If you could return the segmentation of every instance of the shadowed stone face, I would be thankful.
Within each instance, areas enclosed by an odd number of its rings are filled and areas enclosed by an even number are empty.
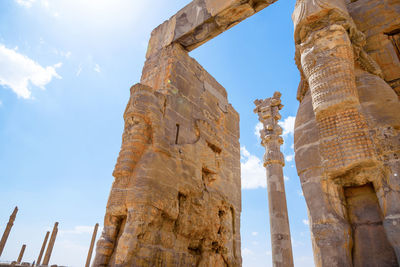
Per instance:
[[[397,266],[400,258],[400,236],[399,217],[400,211],[398,187],[399,181],[397,174],[400,164],[398,156],[399,140],[394,141],[393,136],[399,136],[400,104],[392,88],[382,79],[386,74],[365,50],[370,40],[357,27],[346,7],[353,7],[353,1],[298,0],[293,17],[295,25],[296,61],[302,76],[302,81],[299,87],[298,98],[301,102],[295,123],[295,139],[296,165],[308,207],[316,266]],[[366,6],[362,16],[370,16],[374,7]],[[371,34],[367,26],[363,25],[365,33]],[[364,1],[357,1],[355,5],[366,5]],[[389,16],[385,22],[393,23]],[[387,129],[391,129],[389,134],[383,134]],[[373,261],[364,260],[373,257]],[[376,3],[382,1],[370,1]]]

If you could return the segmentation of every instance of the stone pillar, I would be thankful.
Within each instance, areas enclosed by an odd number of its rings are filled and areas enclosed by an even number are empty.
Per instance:
[[[58,230],[58,223],[57,221],[54,225],[50,240],[47,248],[43,263],[43,265],[47,266],[49,263],[49,262],[53,248],[55,241]]]
[[[283,173],[284,159],[283,155],[280,150],[280,145],[283,144],[282,131],[281,127],[278,125],[278,121],[281,117],[279,111],[283,106],[280,99],[281,93],[275,92],[273,97],[262,100],[255,100],[256,109],[253,111],[258,114],[260,122],[263,124],[263,129],[259,132],[262,140],[261,144],[265,147],[266,151],[264,158],[264,167],[266,168],[269,208],[270,225],[272,252],[273,267],[288,267],[293,266],[293,260],[290,231],[287,208]]]
[[[89,267],[90,265],[90,263],[93,251],[94,245],[94,244],[96,237],[99,225],[97,222],[96,225],[95,225],[92,237],[90,246],[88,254],[86,263],[85,267]]]
[[[12,227],[16,217],[16,215],[18,211],[18,207],[15,207],[15,208],[12,214],[9,219],[9,222],[8,222],[5,230],[1,239],[0,244],[0,256],[1,256],[7,240]]]
[[[26,244],[23,244],[20,251],[19,256],[17,260],[18,265],[20,263],[21,263],[25,250],[26,246]]]
[[[40,266],[41,260],[46,246],[47,242],[50,232],[48,231],[47,230],[45,237],[45,238],[42,245],[37,261],[37,266]]]

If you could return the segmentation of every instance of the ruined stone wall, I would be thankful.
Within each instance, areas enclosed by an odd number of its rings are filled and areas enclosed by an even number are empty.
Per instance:
[[[349,13],[360,31],[364,33],[366,37],[364,49],[380,67],[383,73],[384,80],[400,95],[400,56],[399,52],[400,28],[400,3],[396,0],[363,0],[351,1],[347,0],[347,6]],[[395,45],[396,39],[398,46]]]
[[[300,105],[296,119],[295,130],[295,142],[296,164],[309,212],[316,266],[397,266],[400,261],[400,182],[399,176],[400,130],[400,105],[396,93],[396,83],[390,82],[400,77],[399,60],[392,44],[385,32],[399,26],[400,12],[400,1],[364,0],[352,1],[298,0],[293,17],[295,25],[296,59],[302,78],[298,94]]]
[[[147,60],[144,67],[141,83],[132,87],[130,100],[124,115],[125,125],[121,150],[114,173],[115,178],[108,202],[103,233],[98,245],[94,266],[241,266],[240,243],[240,223],[241,201],[239,127],[239,116],[228,102],[225,89],[219,84],[177,43],[165,48]]]
[[[241,266],[240,239],[241,188],[240,173],[239,117],[228,101],[225,89],[193,59],[187,53],[271,4],[277,0],[194,0],[152,31],[140,84],[132,86],[130,99],[124,114],[125,124],[121,149],[113,174],[115,178],[108,201],[102,236],[97,245],[97,251],[93,266]]]

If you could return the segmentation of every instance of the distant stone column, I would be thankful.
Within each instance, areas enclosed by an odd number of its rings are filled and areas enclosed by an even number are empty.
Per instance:
[[[19,256],[17,260],[18,265],[20,263],[21,263],[26,247],[26,244],[23,244],[21,248]]]
[[[47,242],[50,232],[48,231],[47,230],[45,237],[45,238],[42,245],[37,261],[36,265],[39,266],[40,266],[41,260],[46,246]]]
[[[49,263],[49,262],[54,245],[56,237],[58,230],[58,223],[57,221],[54,225],[50,240],[47,248],[43,262],[43,265],[47,266]]]
[[[275,92],[272,98],[268,98],[264,100],[258,100],[254,101],[256,108],[254,112],[258,114],[259,120],[263,125],[263,129],[259,132],[262,140],[261,144],[265,147],[266,151],[264,158],[264,167],[266,168],[269,208],[270,228],[272,251],[272,259],[274,267],[293,267],[293,260],[290,231],[285,191],[283,171],[284,161],[284,157],[279,148],[283,143],[283,139],[280,135],[282,134],[282,128],[277,124],[281,117],[279,110],[283,108],[280,98],[282,93]]]
[[[95,225],[92,237],[90,246],[88,254],[86,263],[85,267],[89,267],[90,265],[90,263],[93,251],[95,241],[99,225],[97,222],[96,225]]]
[[[6,243],[10,232],[16,217],[16,215],[18,211],[18,207],[15,207],[15,208],[9,219],[9,222],[8,222],[2,237],[0,243],[0,256],[1,256]]]

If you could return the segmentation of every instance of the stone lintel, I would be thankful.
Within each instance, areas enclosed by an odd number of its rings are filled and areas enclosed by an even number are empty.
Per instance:
[[[174,42],[180,43],[186,50],[191,51],[197,47],[211,39],[245,19],[273,3],[278,0],[194,0],[169,19],[152,31],[146,56],[147,59],[158,51]]]

